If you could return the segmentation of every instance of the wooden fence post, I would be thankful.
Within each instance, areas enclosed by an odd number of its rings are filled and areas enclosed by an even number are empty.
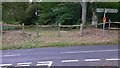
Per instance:
[[[39,37],[39,26],[37,22],[36,27],[37,37]]]
[[[110,29],[110,24],[111,22],[109,18],[109,20],[109,31]]]
[[[2,40],[3,36],[2,38],[3,32],[3,31],[2,27],[5,27],[1,25],[3,24],[2,23],[0,20],[0,49],[2,49]]]
[[[60,26],[61,24],[59,22],[58,27],[58,37],[60,37]]]
[[[80,27],[80,36],[83,36],[83,24],[81,24]]]
[[[25,41],[25,34],[24,27],[24,23],[22,23],[22,30],[23,40],[23,44]]]
[[[22,23],[22,32],[24,35],[24,23]]]

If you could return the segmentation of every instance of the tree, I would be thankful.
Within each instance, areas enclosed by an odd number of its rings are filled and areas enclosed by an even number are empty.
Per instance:
[[[82,22],[80,30],[80,36],[83,36],[83,27],[86,21],[86,17],[87,9],[87,2],[82,2],[81,6],[82,4]]]
[[[79,3],[59,3],[61,4],[57,4],[59,5],[54,8],[52,8],[52,17],[50,17],[54,19],[54,23],[57,23],[55,24],[60,23],[66,25],[80,24],[77,22],[80,22],[80,18],[81,14],[80,11],[81,9],[79,8],[81,8]]]
[[[18,3],[12,2],[8,2],[6,3],[6,2],[1,4],[3,5],[2,9],[3,14],[2,12],[3,15],[2,19],[4,22],[11,23],[15,23],[13,22],[17,23],[16,22],[20,23],[23,22],[23,21],[26,17],[27,16],[25,11],[28,6],[27,3],[17,2]],[[18,9],[18,7],[19,7],[19,8]]]
[[[93,24],[96,28],[97,27],[98,19],[96,11],[97,6],[97,2],[92,2],[90,7],[92,12],[92,26]]]
[[[92,14],[95,14],[95,16],[98,16],[98,20],[101,21],[101,19],[103,15],[104,14],[98,13],[97,15],[95,9],[98,8],[114,8],[119,9],[119,12],[120,10],[120,3],[91,3],[93,4],[83,2],[82,7],[79,5],[81,5],[80,3],[72,2],[39,2],[41,3],[33,2],[32,4],[25,2],[24,3],[20,2],[3,2],[2,5],[3,5],[2,12],[2,20],[7,23],[18,24],[24,23],[26,25],[34,25],[36,21],[37,22],[40,24],[56,24],[60,23],[66,25],[73,25],[75,24],[80,25],[81,21],[80,23],[81,20],[83,25],[87,23],[85,22],[91,21]],[[111,19],[113,21],[120,21],[119,16],[120,18],[120,12],[118,14],[110,14],[108,15],[107,13],[107,18]],[[35,16],[35,11],[38,10],[40,12],[38,17]],[[87,12],[87,16],[86,18],[86,14]],[[91,4],[91,8],[90,6]],[[82,20],[81,18],[82,16]]]

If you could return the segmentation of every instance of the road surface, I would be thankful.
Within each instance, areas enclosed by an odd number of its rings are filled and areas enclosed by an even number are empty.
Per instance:
[[[24,66],[22,67],[33,66],[46,66],[50,68],[52,66],[118,66],[118,62],[120,59],[118,56],[118,50],[119,52],[118,45],[111,45],[109,46],[82,46],[66,47],[58,48],[58,47],[42,48],[25,49],[17,50],[3,50],[2,53],[1,57],[2,59],[2,63],[0,63],[0,67],[5,66],[11,66],[20,67]]]

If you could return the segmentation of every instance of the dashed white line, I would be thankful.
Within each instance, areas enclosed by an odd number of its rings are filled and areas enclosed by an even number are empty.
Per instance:
[[[85,59],[85,61],[89,62],[90,61],[100,61],[100,59]]]
[[[48,66],[48,68],[50,68],[52,65],[52,61],[40,61],[42,62],[39,62],[35,65],[38,66]],[[17,66],[29,66],[33,63],[31,62],[25,62],[23,63],[17,63],[16,67]],[[89,62],[94,62],[97,61],[95,62],[102,60],[100,59],[84,59],[84,61]],[[77,62],[80,60],[62,60],[62,63]],[[104,59],[107,61],[116,61],[120,60],[119,58],[113,58],[109,59]],[[0,64],[0,67],[5,66],[12,66],[12,64]]]
[[[12,64],[0,64],[0,67],[5,66],[12,66]]]
[[[62,63],[73,62],[78,62],[80,60],[63,60]]]
[[[36,66],[48,66],[48,64],[36,64]]]
[[[17,66],[30,66],[31,63],[32,65],[32,62],[25,62],[23,63],[17,63]]]
[[[10,55],[3,55],[3,57],[7,57],[16,56],[20,56],[22,54],[12,54]]]
[[[35,65],[37,66],[48,66],[48,68],[52,66],[52,61],[41,61],[42,62],[38,62],[38,64]]]
[[[37,62],[40,63],[48,63],[53,61],[39,61],[41,62]]]
[[[119,61],[120,59],[105,59],[108,61]]]
[[[17,63],[18,65],[27,64],[32,64],[32,62],[27,62],[23,63]]]
[[[29,65],[16,65],[19,66],[31,66]]]
[[[99,50],[87,51],[79,51],[67,52],[60,52],[63,53],[88,53],[101,52],[108,52],[115,51],[119,51],[119,49],[114,49],[112,50]]]

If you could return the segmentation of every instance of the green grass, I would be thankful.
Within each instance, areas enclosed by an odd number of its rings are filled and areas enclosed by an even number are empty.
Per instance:
[[[107,42],[97,43],[80,43],[76,42],[72,43],[68,42],[54,42],[46,44],[40,43],[35,42],[37,43],[35,44],[27,43],[23,45],[16,46],[12,46],[2,47],[2,50],[11,50],[20,49],[24,49],[37,48],[51,47],[63,47],[76,46],[94,46],[99,45],[100,46],[113,45],[118,45],[118,42],[113,42],[115,43],[111,42]]]
[[[118,41],[113,40],[111,43],[110,41],[104,42],[97,42],[99,43],[92,41],[94,42],[85,42],[87,41],[83,42],[81,40],[77,42],[73,42],[68,40],[71,38],[67,37],[64,37],[67,35],[59,37],[58,36],[58,31],[53,29],[53,30],[46,29],[42,30],[44,29],[40,29],[40,37],[38,37],[34,36],[34,40],[32,41],[25,42],[24,44],[14,45],[14,42],[12,46],[12,44],[9,44],[2,46],[2,50],[8,50],[21,49],[25,49],[36,48],[51,47],[61,47],[76,46],[92,46],[101,45],[102,46],[118,44]],[[36,28],[27,28],[26,27],[25,32],[30,32],[35,33],[36,32]],[[63,41],[54,42],[56,41],[54,40],[59,40],[59,39]],[[50,40],[53,39],[53,41],[51,42],[48,41]],[[70,31],[73,33],[75,30]],[[42,40],[45,38],[47,40]],[[47,42],[49,43],[44,43]],[[78,29],[77,31],[79,31]],[[72,36],[74,36],[73,34]],[[67,38],[67,42],[66,40]]]

